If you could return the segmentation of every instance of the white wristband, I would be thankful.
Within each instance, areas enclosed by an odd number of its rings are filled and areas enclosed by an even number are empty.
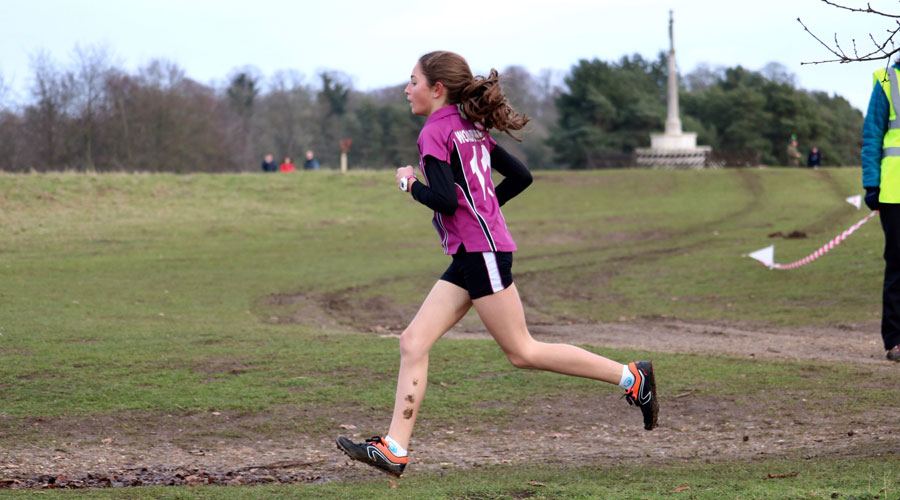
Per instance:
[[[416,179],[417,178],[413,175],[407,175],[407,176],[400,180],[400,184],[399,188],[400,190],[405,192],[408,190],[409,184],[409,179],[412,178],[412,179]]]

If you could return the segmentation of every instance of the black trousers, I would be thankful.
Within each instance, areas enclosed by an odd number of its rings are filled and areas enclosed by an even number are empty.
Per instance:
[[[881,224],[885,235],[885,248],[884,252],[885,268],[883,291],[882,333],[885,349],[889,350],[900,343],[900,204],[881,204],[879,208]]]

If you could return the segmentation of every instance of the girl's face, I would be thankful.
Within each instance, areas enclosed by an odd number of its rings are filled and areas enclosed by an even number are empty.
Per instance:
[[[404,91],[411,106],[411,112],[416,115],[428,117],[435,110],[444,105],[445,98],[442,99],[445,95],[441,84],[430,87],[418,63],[417,63],[412,72],[410,80]]]

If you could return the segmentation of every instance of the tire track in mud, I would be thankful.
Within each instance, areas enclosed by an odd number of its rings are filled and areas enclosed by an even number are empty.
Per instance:
[[[666,234],[660,234],[647,240],[668,239],[674,236],[683,237],[709,233],[711,226],[722,225],[739,219],[748,213],[762,206],[762,201],[765,190],[758,174],[752,173],[743,168],[728,169],[734,172],[743,191],[749,195],[749,199],[740,207],[718,218],[708,221],[701,222],[680,231]],[[654,249],[635,253],[631,253],[627,256],[619,256],[613,257],[607,260],[614,262],[632,258],[656,255],[660,257],[681,251],[700,248],[712,240],[708,239],[703,241],[681,246],[674,246],[663,249]],[[519,260],[537,260],[549,257],[553,258],[584,254],[593,252],[593,249],[580,249],[549,254],[530,255]],[[639,237],[631,241],[642,241]]]
[[[738,178],[742,191],[750,197],[738,208],[718,218],[693,225],[683,230],[659,237],[643,239],[638,237],[634,239],[635,245],[648,241],[656,241],[674,236],[682,238],[706,234],[710,234],[710,228],[734,222],[763,207],[765,188],[759,171],[745,168],[728,169]],[[703,248],[715,240],[711,238],[706,238],[684,245],[640,250],[606,258],[598,262],[610,264],[612,276],[620,273],[632,263],[651,263],[674,254],[688,252]],[[810,222],[803,224],[809,232],[822,233],[840,226],[846,221],[848,212],[844,205],[836,203],[833,209],[822,212]],[[828,186],[837,199],[844,200],[846,188],[828,171],[820,169],[815,171],[816,179]],[[596,249],[580,249],[550,254],[531,255],[520,260],[528,261],[562,257],[584,256],[588,257],[595,253]],[[549,272],[566,270],[584,266],[583,261],[547,268],[531,273],[518,273],[523,276],[537,275]],[[591,260],[591,264],[597,264],[598,260]]]
[[[816,230],[822,232],[843,224],[847,217],[847,205],[843,203],[839,204],[836,203],[834,208],[824,213],[811,224]],[[848,195],[848,191],[834,176],[830,171],[821,168],[813,171],[814,176],[824,184],[828,186],[830,190],[835,196],[835,200],[844,200]]]
[[[834,176],[830,170],[821,168],[813,170],[814,177],[818,178],[828,185],[834,195],[842,199],[847,196],[847,190]]]
[[[550,260],[567,262],[547,266],[535,271],[515,272],[520,281],[539,280],[554,273],[569,272],[587,267],[603,269],[584,278],[599,283],[608,281],[634,265],[647,265],[675,254],[692,252],[705,247],[715,241],[714,237],[700,238],[688,244],[650,248],[646,248],[648,244],[675,238],[689,238],[712,233],[710,228],[735,222],[756,210],[762,208],[765,190],[761,171],[744,168],[728,169],[747,198],[740,206],[709,221],[703,221],[676,232],[648,231],[614,237],[612,243],[602,242],[582,248],[542,254],[516,255],[516,262],[529,262]],[[352,286],[321,294],[272,294],[257,304],[302,303],[303,307],[275,316],[257,315],[262,322],[279,323],[293,323],[311,320],[322,325],[338,325],[362,332],[391,332],[402,331],[406,321],[414,316],[418,303],[401,305],[376,291],[382,288],[409,279],[409,275],[382,279],[366,284]],[[837,205],[834,209],[823,212],[805,227],[814,227],[816,232],[839,225],[848,213],[845,206]],[[578,320],[554,312],[543,306],[540,300],[526,291],[520,290],[523,302],[530,308],[554,321],[571,322]],[[832,193],[843,196],[844,188],[830,172],[820,169],[814,173],[817,180],[827,185]],[[597,252],[613,246],[618,250],[617,255],[598,257]],[[543,280],[545,284],[553,280]]]
[[[655,238],[633,240],[637,246],[644,242],[665,239],[690,237],[705,234],[711,234],[710,228],[736,221],[753,211],[762,207],[765,189],[758,173],[742,168],[730,169],[738,179],[743,192],[749,196],[746,202],[738,208],[715,219],[698,223],[682,230]],[[605,274],[608,280],[620,274],[629,267],[638,264],[645,265],[675,254],[689,252],[703,248],[715,239],[709,237],[685,245],[669,246],[662,248],[637,249],[633,251],[599,260],[592,258],[596,250],[584,249],[567,252],[553,253],[550,258],[564,256],[569,257],[582,256],[586,259],[592,259],[590,265],[607,264]],[[586,266],[584,261],[551,267],[532,272],[518,273],[522,278],[539,277],[544,274],[580,268]],[[523,303],[541,310],[540,302],[533,299],[523,292]],[[572,320],[544,309],[540,313],[552,316],[561,321],[570,321]],[[525,259],[529,260],[547,259],[547,255],[532,255]]]

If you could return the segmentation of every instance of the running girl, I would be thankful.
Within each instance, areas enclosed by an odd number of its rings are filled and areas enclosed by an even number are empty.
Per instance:
[[[411,194],[413,198],[434,211],[433,222],[446,254],[453,256],[450,265],[432,289],[400,339],[401,358],[392,421],[387,435],[356,443],[340,435],[336,445],[349,456],[399,478],[408,463],[407,449],[427,384],[429,351],[435,342],[464,316],[473,305],[486,327],[514,367],[536,369],[600,380],[623,387],[628,403],[641,408],[645,429],[652,430],[657,424],[658,406],[652,362],[640,361],[624,365],[571,345],[541,343],[532,338],[527,328],[522,305],[511,275],[512,253],[517,250],[499,207],[524,190],[533,181],[528,169],[490,138],[489,130],[493,128],[515,137],[511,131],[521,130],[529,119],[513,110],[500,89],[498,72],[492,69],[488,77],[474,77],[464,58],[452,52],[438,51],[422,55],[415,66],[405,92],[413,114],[428,117],[418,137],[419,163],[424,183],[417,178],[411,165],[397,169],[397,186]],[[491,179],[492,167],[505,177],[495,188]]]

